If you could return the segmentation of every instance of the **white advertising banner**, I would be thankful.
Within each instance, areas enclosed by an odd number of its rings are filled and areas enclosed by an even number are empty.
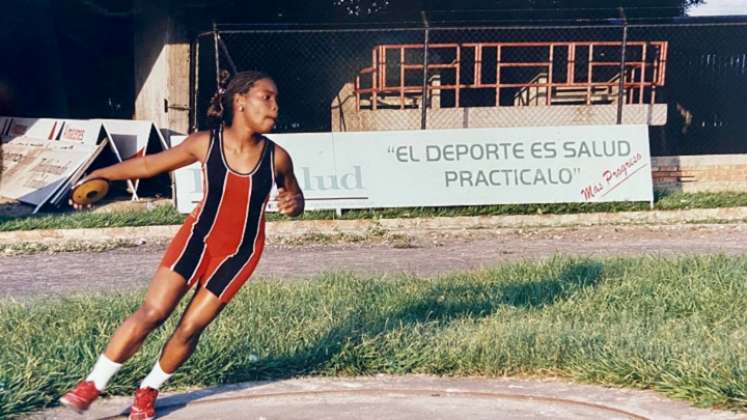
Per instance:
[[[0,196],[16,199],[20,201],[35,205],[34,214],[46,203],[58,205],[65,197],[72,183],[78,180],[91,165],[104,153],[103,158],[108,165],[122,160],[106,128],[100,121],[90,120],[70,120],[60,119],[3,117],[0,126],[2,141],[0,145]],[[133,192],[135,189],[131,182],[127,181]]]
[[[146,152],[155,153],[164,150],[168,148],[159,131],[151,121],[143,120],[129,120],[101,119],[99,120],[93,120],[101,123],[105,125],[112,138],[123,160],[126,160],[136,156],[143,156]]]
[[[102,146],[83,145],[77,142],[63,141],[52,141],[21,136],[15,138],[11,141],[2,145],[2,172],[0,176],[0,195],[39,206],[45,203],[73,174],[80,167],[93,158]]]
[[[0,136],[6,137],[6,140],[22,136],[40,139],[57,140],[64,140],[75,141],[91,145],[96,145],[106,134],[102,132],[102,120],[87,120],[40,118],[10,117],[0,117]]]
[[[66,119],[60,121],[60,127],[57,135],[55,139],[60,140],[75,141],[90,145],[95,145],[100,141],[102,137],[109,136],[105,131],[101,122],[97,120],[78,120]]]
[[[293,159],[297,178],[307,200],[307,209],[443,206],[536,203],[626,201],[653,201],[653,190],[647,126],[583,126],[431,130],[388,132],[359,132],[268,135],[287,150]],[[192,191],[201,187],[194,179],[188,188]]]
[[[104,126],[110,135],[114,145],[123,160],[157,153],[167,149],[168,147],[160,132],[152,121],[140,120],[131,120],[99,119],[97,120],[92,120],[100,123]],[[159,181],[157,177],[143,180],[139,179],[133,181],[132,198],[139,199],[138,194],[143,184],[153,184]],[[173,181],[168,181],[173,187]]]
[[[5,141],[15,137],[25,136],[42,139],[53,139],[57,133],[60,125],[60,121],[55,119],[47,118],[34,118],[12,117],[0,117],[0,136],[5,137]]]

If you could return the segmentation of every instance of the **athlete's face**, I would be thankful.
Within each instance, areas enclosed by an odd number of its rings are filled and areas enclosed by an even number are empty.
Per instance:
[[[237,106],[235,109],[235,116],[242,115],[250,129],[259,133],[266,133],[271,131],[277,119],[279,109],[277,100],[278,98],[277,88],[272,80],[268,79],[261,79],[256,81],[250,90],[245,94],[241,95],[237,95]]]

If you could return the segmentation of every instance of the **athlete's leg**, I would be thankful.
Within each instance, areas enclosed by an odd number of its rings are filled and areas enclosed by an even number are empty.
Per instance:
[[[126,319],[113,335],[104,353],[112,361],[122,363],[131,357],[139,348],[149,333],[162,324],[169,316],[188,289],[185,279],[179,274],[161,265],[156,273],[150,284],[143,303],[131,316]]]
[[[187,307],[174,333],[162,350],[160,358],[135,392],[135,397],[130,412],[130,420],[152,419],[156,417],[155,402],[162,384],[171,377],[174,371],[191,355],[195,348],[200,335],[205,328],[219,315],[225,305],[214,295],[206,289],[199,287]]]
[[[87,410],[93,401],[97,399],[111,378],[121,367],[123,362],[130,358],[137,350],[150,332],[158,326],[168,317],[188,288],[182,276],[164,267],[160,267],[152,280],[143,303],[138,310],[127,319],[116,331],[110,341],[104,354],[100,355],[98,360],[88,377],[60,399],[61,403],[79,412]]]
[[[204,330],[221,312],[226,305],[211,292],[200,286],[181,318],[176,329],[162,350],[159,362],[164,372],[173,373],[183,362],[187,360],[196,348],[200,335]]]

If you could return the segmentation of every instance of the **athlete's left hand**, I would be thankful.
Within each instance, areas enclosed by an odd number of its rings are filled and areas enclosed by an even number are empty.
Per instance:
[[[283,188],[279,188],[277,197],[278,209],[281,214],[288,216],[295,216],[299,214],[303,211],[304,203],[303,195],[299,193],[298,194],[294,194],[288,191]]]

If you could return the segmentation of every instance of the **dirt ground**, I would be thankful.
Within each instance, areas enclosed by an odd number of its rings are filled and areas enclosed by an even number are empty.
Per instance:
[[[292,281],[330,271],[346,271],[366,277],[377,278],[404,274],[430,276],[459,271],[478,270],[507,262],[550,258],[557,255],[570,256],[611,257],[649,255],[747,255],[747,224],[680,224],[654,226],[646,225],[476,230],[455,232],[431,231],[412,231],[355,242],[299,241],[288,244],[270,239],[255,276],[258,281]],[[146,287],[158,264],[166,243],[147,243],[143,245],[100,252],[69,252],[0,256],[0,296],[22,300],[36,296],[63,296],[80,293],[106,293]]]

